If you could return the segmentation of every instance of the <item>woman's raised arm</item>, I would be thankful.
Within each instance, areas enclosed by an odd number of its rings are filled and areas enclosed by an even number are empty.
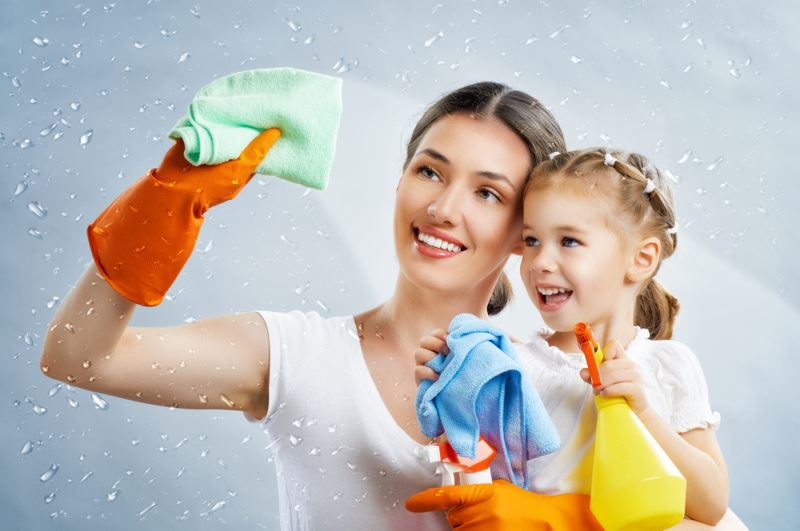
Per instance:
[[[41,370],[49,377],[89,390],[162,406],[201,409],[235,409],[245,411],[250,417],[261,418],[266,414],[268,393],[269,346],[266,324],[257,313],[246,313],[222,316],[171,327],[129,327],[128,323],[137,305],[117,293],[99,274],[93,263],[79,280],[60,306],[48,330],[41,359]]]

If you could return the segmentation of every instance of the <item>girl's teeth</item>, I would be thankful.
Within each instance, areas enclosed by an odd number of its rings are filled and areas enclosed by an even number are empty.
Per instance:
[[[546,296],[550,295],[554,295],[559,293],[563,294],[570,290],[568,290],[564,288],[538,288],[538,290],[541,294]]]

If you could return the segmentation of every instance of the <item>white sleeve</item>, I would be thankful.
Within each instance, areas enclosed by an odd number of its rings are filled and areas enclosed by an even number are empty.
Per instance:
[[[717,428],[720,422],[720,414],[712,410],[709,402],[708,389],[703,371],[697,358],[690,348],[678,341],[657,341],[653,359],[658,383],[670,407],[669,425],[679,434],[698,428]]]
[[[310,352],[309,337],[321,318],[315,312],[305,313],[298,311],[283,313],[277,312],[259,311],[267,326],[269,342],[269,352],[268,407],[267,414],[263,422],[268,423],[273,414],[287,401],[292,391],[294,378],[308,360]]]

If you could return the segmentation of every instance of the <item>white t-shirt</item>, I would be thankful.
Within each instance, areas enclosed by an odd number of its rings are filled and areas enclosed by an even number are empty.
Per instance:
[[[260,312],[268,327],[270,352],[269,409],[263,424],[275,457],[282,530],[327,529],[368,530],[449,529],[443,511],[416,514],[405,511],[404,502],[411,494],[441,484],[441,477],[435,474],[435,466],[422,461],[419,445],[396,423],[382,400],[366,365],[353,316],[324,318],[315,312],[305,313],[295,311],[287,313]]]
[[[580,378],[579,370],[587,365],[582,353],[565,353],[545,341],[552,331],[545,328],[528,343],[517,347],[521,364],[530,374],[548,412],[551,416],[561,439],[561,449],[554,453],[528,461],[531,489],[545,494],[577,493],[590,494],[594,438],[597,414],[591,387]],[[637,328],[636,337],[624,350],[639,366],[649,404],[676,432],[681,433],[697,428],[716,428],[720,421],[719,413],[713,412],[709,404],[707,385],[698,360],[688,347],[676,341],[650,341],[648,331]]]

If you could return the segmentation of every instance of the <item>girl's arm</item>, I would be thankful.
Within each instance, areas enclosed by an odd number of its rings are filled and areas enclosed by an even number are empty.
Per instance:
[[[599,392],[604,396],[623,396],[640,419],[687,480],[686,515],[694,520],[712,525],[719,523],[727,510],[729,493],[727,469],[713,429],[697,429],[681,434],[676,433],[648,404],[638,367],[634,361],[627,357],[622,347],[613,340],[605,351],[605,361],[600,367],[603,384]],[[588,382],[588,372],[585,368],[580,374]]]
[[[266,326],[262,318],[254,313],[232,315],[202,320],[174,327],[127,327],[136,305],[118,294],[99,274],[93,263],[61,304],[48,330],[40,362],[42,371],[49,377],[89,390],[162,406],[202,409],[235,409],[245,411],[250,417],[262,418],[267,412],[269,349]]]

